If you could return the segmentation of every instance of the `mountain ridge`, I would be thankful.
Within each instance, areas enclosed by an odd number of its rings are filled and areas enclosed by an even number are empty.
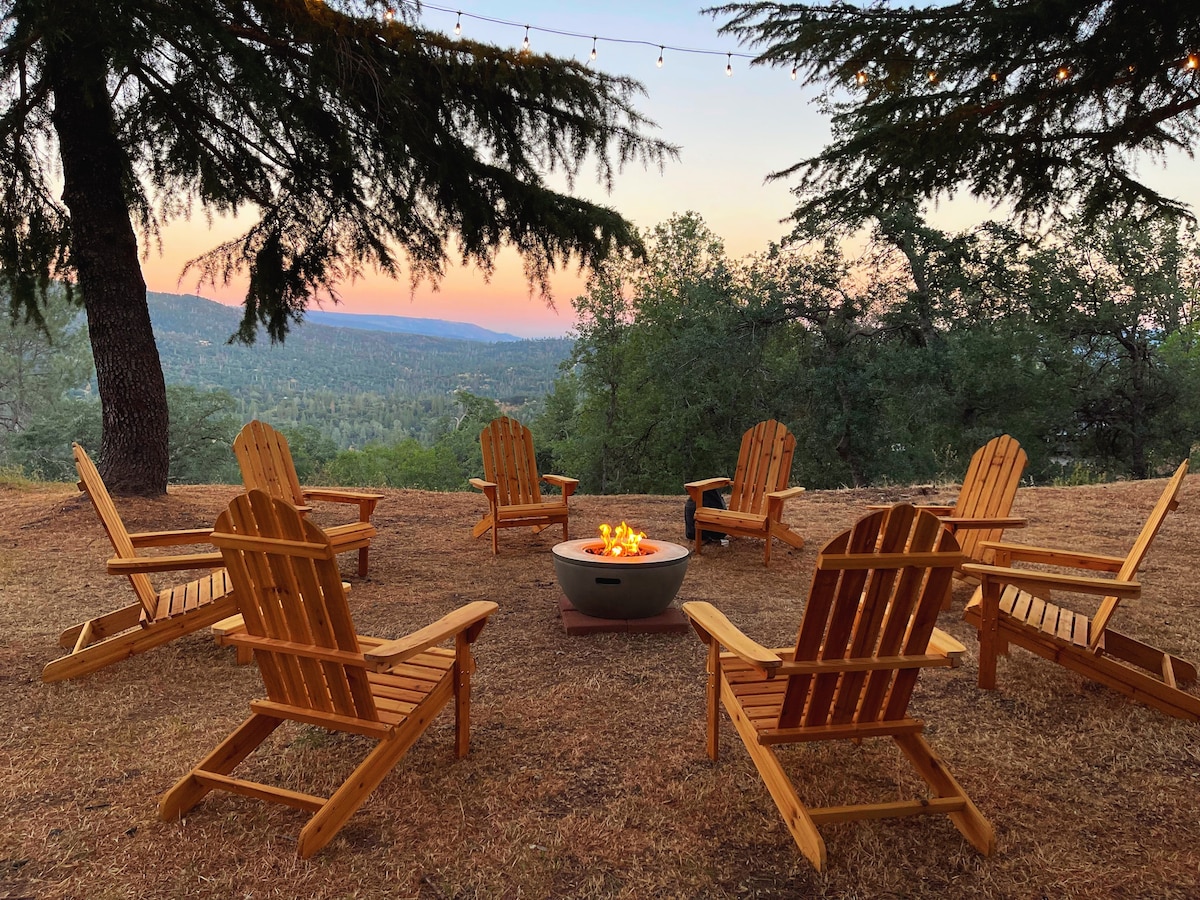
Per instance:
[[[520,341],[525,339],[515,335],[493,331],[474,324],[448,320],[378,314],[360,314],[308,309],[305,314],[305,321],[321,325],[377,332],[415,334],[427,336],[492,343]]]

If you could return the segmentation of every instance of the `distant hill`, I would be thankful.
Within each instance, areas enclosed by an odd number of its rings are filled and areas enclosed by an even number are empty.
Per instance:
[[[371,331],[412,334],[493,343],[497,342],[520,341],[519,337],[511,334],[495,332],[473,324],[434,319],[384,315],[356,314],[311,310],[305,313],[305,321],[309,323]]]
[[[519,416],[529,404],[538,404],[551,388],[561,362],[569,357],[574,342],[564,338],[482,341],[324,325],[310,320],[294,327],[284,344],[272,344],[262,332],[254,346],[227,343],[241,320],[241,310],[194,296],[152,293],[147,298],[166,381],[206,389],[225,389],[236,398],[242,418],[261,417],[279,425],[311,425],[330,435],[341,446],[361,446],[373,440],[388,443],[408,437],[428,438],[457,411],[453,391],[460,389],[496,400]]]

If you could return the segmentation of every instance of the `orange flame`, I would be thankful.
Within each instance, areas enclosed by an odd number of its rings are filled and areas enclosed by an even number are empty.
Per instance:
[[[643,532],[635,532],[623,520],[615,530],[607,523],[599,525],[599,530],[604,543],[604,549],[596,552],[600,555],[618,557],[642,556],[645,551],[639,549],[640,541],[647,536]]]

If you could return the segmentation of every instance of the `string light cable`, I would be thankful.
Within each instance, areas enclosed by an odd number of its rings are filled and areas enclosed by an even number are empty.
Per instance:
[[[598,58],[598,43],[620,44],[658,48],[656,66],[663,69],[666,50],[674,53],[713,56],[726,56],[725,75],[733,76],[733,59],[764,62],[761,55],[743,52],[680,46],[648,40],[613,37],[536,25],[468,12],[455,8],[422,2],[413,4],[418,14],[426,10],[430,10],[455,16],[453,35],[462,36],[464,19],[525,30],[521,48],[522,52],[531,52],[531,32],[592,41],[592,45],[588,57],[590,63]],[[1178,68],[1190,74],[1200,73],[1200,54],[1195,51],[1186,54],[1177,64]],[[1067,64],[1049,66],[1050,77],[1057,82],[1072,80],[1076,74],[1074,67]],[[855,85],[861,88],[874,79],[868,67],[857,70],[852,77]],[[930,67],[925,70],[924,80],[931,86],[939,86],[942,80],[937,69]],[[801,68],[800,60],[793,60],[790,69],[790,78],[795,81]],[[1005,76],[993,71],[989,76],[991,82],[998,87],[1003,81]],[[767,60],[765,64],[779,66],[788,71],[786,60]],[[385,21],[393,20],[395,14],[391,8],[383,13]],[[1129,74],[1133,73],[1135,67],[1129,66]],[[403,4],[413,0],[401,0]]]
[[[456,16],[454,35],[462,35],[462,20],[474,20],[502,26],[524,29],[525,38],[521,45],[523,50],[529,50],[531,32],[593,41],[589,59],[594,61],[598,55],[597,44],[602,43],[655,47],[659,52],[656,65],[663,68],[665,52],[669,50],[675,53],[727,57],[726,75],[733,75],[732,62],[733,58],[749,60],[757,59],[756,54],[733,51],[677,46],[657,41],[612,37],[540,26],[468,12],[459,9],[422,2],[418,5],[420,11],[431,10]]]

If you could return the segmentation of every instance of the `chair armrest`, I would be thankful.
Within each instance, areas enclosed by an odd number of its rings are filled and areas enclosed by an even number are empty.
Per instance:
[[[215,623],[211,626],[211,630],[218,640],[236,635],[245,633],[246,628],[244,618],[240,613],[221,620]]]
[[[930,637],[928,648],[928,652],[942,655],[950,659],[955,667],[961,665],[961,661],[966,652],[966,647],[953,636],[939,628],[935,627]]]
[[[781,502],[805,492],[806,488],[802,486],[796,486],[779,491],[771,492],[766,495],[770,500]]]
[[[488,501],[492,506],[496,505],[498,497],[498,485],[492,482],[488,482],[474,477],[469,479],[470,486],[482,491]]]
[[[698,507],[702,505],[702,501],[703,493],[708,490],[720,489],[732,484],[732,479],[725,477],[717,477],[690,483],[686,483],[684,487],[686,491]]]
[[[783,659],[773,651],[759,644],[745,635],[711,604],[703,601],[692,601],[683,604],[682,609],[704,643],[708,644],[715,640],[719,644],[759,671],[770,676],[783,664]]]
[[[927,505],[913,505],[917,511],[924,511],[939,516],[950,516],[955,509],[955,505],[937,504],[931,504]]]
[[[317,488],[317,489],[303,489],[303,499],[309,502],[316,500],[345,504],[353,504],[358,506],[359,512],[359,521],[368,523],[379,500],[383,499],[382,495],[362,492],[344,491],[339,489]]]
[[[363,657],[378,670],[384,670],[460,633],[466,632],[469,641],[473,641],[487,618],[499,608],[497,603],[489,601],[475,601],[451,612],[437,621],[402,638],[382,644],[367,651]]]
[[[1122,581],[1091,576],[1081,576],[1041,571],[968,563],[963,566],[963,571],[984,581],[992,581],[1015,586],[1035,593],[1044,592],[1047,588],[1087,594],[1125,598],[1137,598],[1140,594],[1140,583],[1133,581]]]
[[[135,548],[171,546],[206,543],[210,543],[212,527],[195,529],[133,533],[128,535]]]
[[[995,528],[1021,528],[1027,526],[1028,520],[1023,517],[959,517],[944,515],[939,517],[941,522],[954,530],[990,529]]]
[[[303,495],[306,500],[310,499],[334,502],[359,503],[366,501],[378,501],[383,499],[383,495],[372,493],[349,491],[331,488],[303,489]]]
[[[1062,550],[1038,546],[998,541],[984,541],[979,545],[981,549],[995,550],[997,563],[1003,564],[1007,561],[1021,561],[1054,565],[1098,571],[1118,572],[1125,563],[1125,558],[1092,553]]]
[[[550,484],[559,488],[562,492],[564,499],[572,495],[579,485],[579,480],[574,478],[551,474],[541,475],[542,480]]]
[[[225,566],[220,551],[211,553],[168,556],[127,558],[112,558],[108,560],[107,569],[109,574],[125,575],[196,569],[216,569]]]

